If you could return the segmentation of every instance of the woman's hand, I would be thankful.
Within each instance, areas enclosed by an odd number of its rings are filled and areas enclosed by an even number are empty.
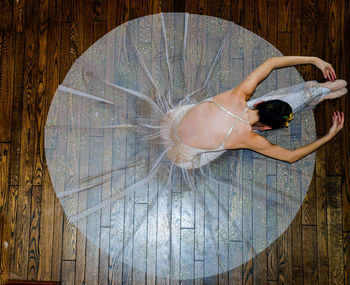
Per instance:
[[[329,130],[327,135],[331,137],[332,138],[343,128],[344,124],[344,113],[342,112],[336,111],[335,113],[334,111],[332,118],[333,124],[332,126]]]
[[[330,81],[335,81],[336,79],[336,74],[331,64],[326,62],[319,58],[317,58],[315,63],[315,67],[316,66],[322,71],[324,78],[329,80]]]

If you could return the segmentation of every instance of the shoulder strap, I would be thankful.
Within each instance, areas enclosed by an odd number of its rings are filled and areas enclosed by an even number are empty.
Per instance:
[[[225,108],[223,106],[212,99],[211,102],[212,102],[219,108],[223,111],[237,119],[249,125],[251,124],[247,121],[241,118],[240,116],[247,111],[248,107],[245,108],[238,116],[234,114]]]
[[[231,127],[226,134],[226,135],[223,141],[222,145],[224,145],[226,141],[230,135],[233,129],[237,123],[239,121],[235,121],[233,125]],[[250,125],[249,122],[245,121],[247,120],[242,119],[239,117],[236,118],[238,119],[243,122],[244,122],[249,125]],[[242,113],[239,114],[241,115],[247,111],[248,107],[246,107]]]
[[[234,114],[225,108],[223,106],[212,99],[210,101],[214,103],[218,108],[235,118],[249,125],[251,124],[247,121],[241,118],[240,116],[245,113],[248,109],[248,107],[245,108],[238,116]],[[226,134],[222,144],[223,146],[230,135],[233,129],[237,123],[239,121],[235,121]]]

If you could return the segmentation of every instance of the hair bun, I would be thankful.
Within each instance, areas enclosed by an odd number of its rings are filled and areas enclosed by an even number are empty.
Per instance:
[[[272,100],[263,102],[257,105],[256,109],[258,109],[259,113],[259,121],[264,124],[271,127],[272,129],[276,129],[289,126],[289,122],[293,119],[291,106],[287,103],[281,100],[275,99],[277,100]]]

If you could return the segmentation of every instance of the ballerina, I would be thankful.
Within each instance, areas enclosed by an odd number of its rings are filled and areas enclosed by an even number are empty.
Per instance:
[[[312,107],[324,100],[340,97],[348,91],[345,87],[347,83],[343,80],[336,80],[336,75],[332,65],[316,57],[287,56],[269,58],[236,87],[196,104],[182,106],[168,111],[162,124],[164,133],[163,142],[167,151],[167,157],[180,167],[191,169],[198,168],[215,159],[228,149],[249,149],[275,159],[292,163],[311,153],[332,139],[344,126],[344,113],[337,111],[332,116],[333,124],[326,135],[304,146],[291,150],[269,142],[266,138],[258,134],[254,130],[262,131],[287,127],[293,113],[298,111],[307,106]],[[250,99],[258,84],[268,76],[273,69],[302,64],[314,64],[322,71],[325,78],[330,80],[324,84],[316,81],[310,81],[275,91],[250,101]]]

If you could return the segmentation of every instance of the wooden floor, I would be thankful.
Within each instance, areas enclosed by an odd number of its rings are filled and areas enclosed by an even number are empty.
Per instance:
[[[55,196],[45,160],[43,132],[46,118],[54,92],[74,61],[97,39],[120,24],[134,18],[160,12],[181,11],[214,16],[233,21],[259,35],[274,45],[285,55],[311,55],[318,56],[332,63],[339,78],[350,81],[349,69],[350,1],[277,0],[199,1],[177,1],[69,0],[17,0],[1,0],[0,67],[0,185],[0,234],[1,240],[0,283],[7,279],[50,280],[61,280],[65,284],[98,284],[98,277],[90,281],[77,252],[85,247],[79,243],[79,237],[72,241],[76,250],[67,250],[63,235],[64,227],[64,216],[58,200]],[[307,195],[295,219],[285,233],[257,257],[231,272],[244,284],[350,284],[350,221],[350,163],[349,157],[350,111],[348,95],[340,99],[322,103],[314,110],[318,136],[325,134],[331,125],[331,112],[338,109],[345,112],[346,120],[344,128],[336,138],[317,152],[315,174]],[[297,68],[305,80],[316,79],[322,81],[322,74],[310,65]],[[227,274],[214,277],[214,283],[228,283]],[[266,266],[258,266],[256,260],[261,257],[266,259]],[[207,280],[196,280],[201,283]]]

